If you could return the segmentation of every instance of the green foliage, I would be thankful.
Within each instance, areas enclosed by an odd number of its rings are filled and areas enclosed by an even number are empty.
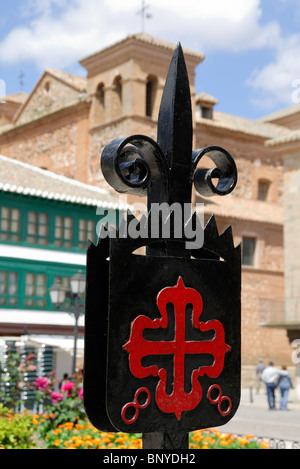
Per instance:
[[[7,449],[33,449],[37,447],[36,443],[34,439],[34,433],[35,429],[32,423],[32,418],[29,414],[27,415],[15,414],[15,415],[7,413],[5,416],[3,406],[0,410],[1,411],[0,418],[0,448]]]

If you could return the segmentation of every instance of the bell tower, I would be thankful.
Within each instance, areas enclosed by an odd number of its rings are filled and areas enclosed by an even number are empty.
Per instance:
[[[87,70],[87,90],[92,99],[90,122],[91,128],[109,124],[124,118],[143,119],[150,119],[157,120],[160,103],[170,60],[176,45],[143,33],[130,35],[123,40],[112,45],[81,60],[80,64]],[[194,81],[195,67],[205,59],[203,55],[184,49],[191,88],[192,99],[195,95],[194,88]]]

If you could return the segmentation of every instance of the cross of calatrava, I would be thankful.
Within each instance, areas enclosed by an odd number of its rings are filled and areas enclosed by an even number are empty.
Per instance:
[[[193,409],[200,403],[202,396],[202,388],[198,380],[199,376],[207,375],[214,378],[218,377],[223,368],[225,354],[231,347],[225,343],[224,328],[218,319],[200,323],[200,318],[203,308],[203,303],[200,294],[194,289],[185,287],[183,280],[179,277],[177,285],[173,287],[167,287],[160,292],[157,298],[157,305],[162,317],[152,320],[143,315],[136,318],[132,325],[130,339],[123,347],[129,354],[129,361],[131,373],[138,378],[144,378],[148,376],[159,376],[160,380],[156,389],[156,402],[160,410],[167,413],[174,413],[179,421],[182,411],[189,411]],[[170,341],[149,341],[144,339],[143,334],[146,329],[168,328],[168,316],[166,307],[168,303],[173,303],[175,314],[175,338]],[[173,390],[170,395],[166,393],[166,370],[155,365],[146,367],[142,365],[142,358],[152,355],[170,355],[174,364],[174,375]],[[185,375],[185,359],[188,354],[198,355],[205,354],[211,354],[214,358],[214,364],[210,366],[202,366],[192,371],[191,381],[192,389],[189,394],[184,391]],[[187,304],[193,304],[192,321],[193,327],[201,332],[212,330],[216,331],[213,340],[186,341],[185,319]]]

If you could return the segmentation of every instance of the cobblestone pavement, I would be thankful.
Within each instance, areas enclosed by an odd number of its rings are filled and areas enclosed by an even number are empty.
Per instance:
[[[280,440],[287,442],[286,447],[290,447],[292,442],[297,442],[300,450],[300,401],[295,400],[295,394],[292,389],[289,394],[288,411],[278,410],[279,396],[278,392],[276,406],[278,407],[274,410],[269,410],[266,395],[264,389],[257,394],[249,389],[243,389],[241,395],[241,401],[239,409],[233,418],[226,425],[217,428],[222,432],[226,432],[245,435],[246,434],[252,434],[258,437],[263,437],[269,439]]]

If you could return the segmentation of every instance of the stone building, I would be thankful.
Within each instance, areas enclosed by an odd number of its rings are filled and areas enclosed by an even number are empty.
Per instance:
[[[242,344],[243,382],[250,384],[255,379],[254,368],[259,357],[266,362],[273,360],[275,364],[293,366],[291,345],[284,320],[284,282],[285,260],[288,266],[286,272],[300,272],[299,258],[284,252],[284,235],[288,245],[299,242],[290,217],[284,209],[297,210],[298,198],[287,196],[298,192],[297,173],[299,166],[296,158],[300,148],[297,130],[300,126],[299,110],[255,120],[247,119],[216,111],[218,100],[204,91],[196,93],[194,82],[196,68],[204,59],[204,55],[184,49],[185,57],[190,80],[194,122],[194,149],[216,144],[229,151],[236,160],[239,176],[238,185],[232,194],[224,198],[213,198],[206,200],[194,195],[194,202],[205,202],[205,216],[215,214],[220,234],[228,225],[232,225],[235,243],[242,243],[243,258],[242,285]],[[10,97],[0,108],[0,153],[10,158],[95,186],[110,190],[100,171],[99,159],[103,147],[112,139],[140,133],[156,139],[157,119],[160,101],[174,45],[145,34],[135,34],[79,61],[86,71],[85,78],[50,69],[45,70],[37,84],[24,101],[24,95],[11,113]],[[289,337],[297,335],[297,327]],[[287,282],[287,295],[291,288]]]

